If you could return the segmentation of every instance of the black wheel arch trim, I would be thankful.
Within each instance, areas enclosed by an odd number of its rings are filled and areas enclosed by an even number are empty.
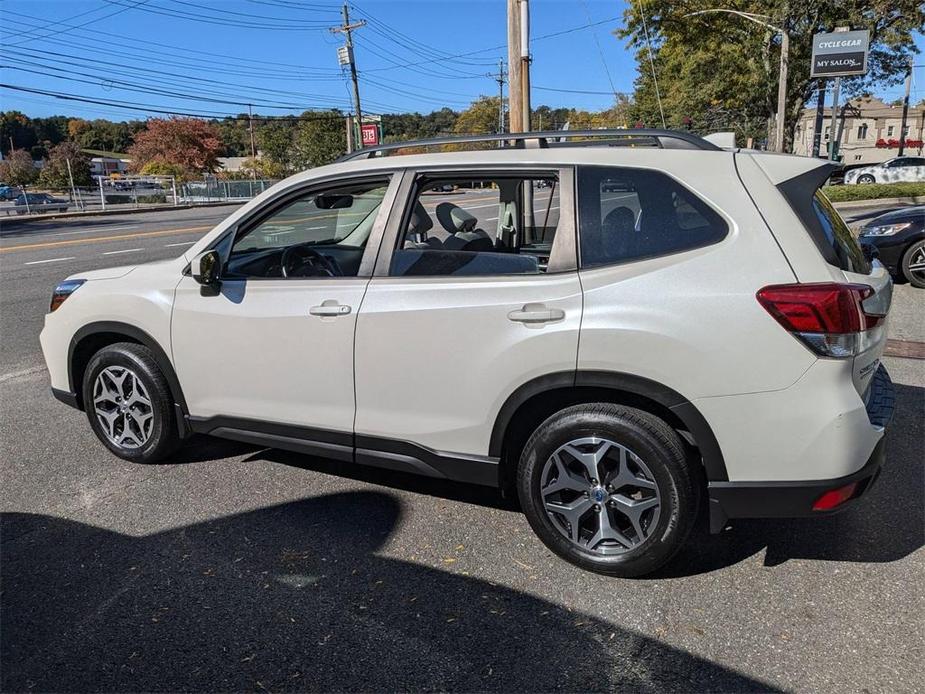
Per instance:
[[[83,403],[79,401],[83,385],[76,382],[76,375],[74,371],[74,355],[79,344],[85,339],[94,335],[110,333],[121,335],[148,348],[152,353],[158,366],[166,380],[173,396],[178,428],[181,436],[187,436],[190,432],[186,419],[188,411],[184,395],[171,360],[156,339],[145,331],[131,324],[115,321],[99,321],[84,325],[75,332],[69,344],[67,365],[69,386],[77,399],[77,406],[83,410]]]
[[[507,428],[519,408],[530,399],[545,392],[574,387],[593,387],[622,392],[644,397],[669,409],[684,425],[695,440],[702,456],[708,481],[728,481],[727,470],[721,449],[707,421],[695,406],[678,392],[654,380],[628,373],[592,370],[578,370],[547,374],[531,380],[520,386],[509,396],[500,409],[493,427],[489,447],[489,455],[495,457],[501,456]]]

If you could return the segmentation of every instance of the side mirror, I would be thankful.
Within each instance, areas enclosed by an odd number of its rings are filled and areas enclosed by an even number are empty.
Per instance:
[[[221,280],[221,269],[222,262],[218,251],[213,249],[202,253],[194,258],[191,264],[191,273],[195,281],[206,286],[213,286],[219,284]]]

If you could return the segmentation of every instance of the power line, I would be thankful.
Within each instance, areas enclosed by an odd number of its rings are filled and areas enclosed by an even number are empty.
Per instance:
[[[319,22],[317,26],[310,27],[306,25],[300,26],[292,26],[291,22],[265,23],[245,23],[237,20],[206,16],[180,10],[173,10],[160,6],[156,7],[136,5],[127,7],[127,9],[137,9],[143,12],[188,20],[215,25],[235,27],[241,29],[263,29],[281,31],[293,31],[320,30],[324,28],[323,22]],[[129,0],[104,0],[111,4],[123,6]]]
[[[0,88],[16,91],[53,97],[61,100],[97,104],[119,108],[127,108],[136,112],[139,108],[147,112],[207,119],[238,118],[243,114],[215,111],[204,113],[193,113],[150,104],[136,103],[118,100],[102,100],[69,93],[38,89],[16,85],[0,83]],[[277,116],[253,116],[254,120],[271,121],[284,121],[291,120],[304,121],[341,120],[343,115],[322,115],[316,116],[293,115]]]
[[[66,31],[68,31],[89,25],[106,18],[111,17],[149,2],[149,0],[140,0],[134,5],[127,6],[110,13],[75,26],[71,25],[67,25]],[[59,21],[51,23],[42,28],[47,28],[64,24],[73,19],[98,11],[103,8],[95,8],[92,10],[86,11]],[[42,35],[24,39],[20,41],[7,44],[10,46],[16,46],[31,41],[45,38],[59,32],[53,31]],[[27,32],[31,34],[36,32]]]

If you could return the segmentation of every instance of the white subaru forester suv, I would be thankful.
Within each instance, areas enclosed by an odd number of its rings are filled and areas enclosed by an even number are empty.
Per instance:
[[[502,149],[489,137],[400,145],[422,149],[435,144],[452,151],[411,154],[391,146],[366,150],[284,180],[241,208],[175,260],[79,273],[56,287],[41,339],[55,397],[86,412],[96,436],[117,456],[137,462],[167,461],[184,438],[197,433],[514,491],[531,525],[550,550],[583,568],[619,576],[645,575],[667,562],[686,539],[704,505],[714,533],[741,517],[822,516],[849,505],[869,488],[882,464],[884,431],[893,409],[893,387],[880,361],[893,285],[884,267],[868,258],[819,188],[832,171],[827,161],[726,148],[687,133],[644,130],[509,134]]]

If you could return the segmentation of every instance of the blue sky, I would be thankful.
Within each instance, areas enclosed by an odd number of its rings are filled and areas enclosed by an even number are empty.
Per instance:
[[[114,119],[143,118],[163,110],[218,116],[243,112],[251,102],[255,112],[276,115],[323,107],[349,108],[348,82],[336,63],[336,48],[343,40],[326,29],[341,23],[340,3],[325,0],[3,0],[2,30],[3,83],[42,91],[131,104],[128,108],[59,100],[49,95],[0,89],[0,110],[18,109],[34,117],[61,114]],[[364,112],[432,111],[444,106],[460,110],[480,94],[497,95],[498,85],[488,73],[497,72],[498,59],[506,56],[505,0],[351,0],[351,19],[366,19],[368,24],[354,33]],[[598,109],[610,105],[612,92],[631,92],[636,69],[633,53],[610,32],[621,25],[625,3],[617,0],[531,0],[533,104]],[[925,97],[925,71],[917,68],[914,101]],[[901,95],[901,85],[880,92],[890,99]],[[925,51],[925,38],[918,36],[918,46]]]

